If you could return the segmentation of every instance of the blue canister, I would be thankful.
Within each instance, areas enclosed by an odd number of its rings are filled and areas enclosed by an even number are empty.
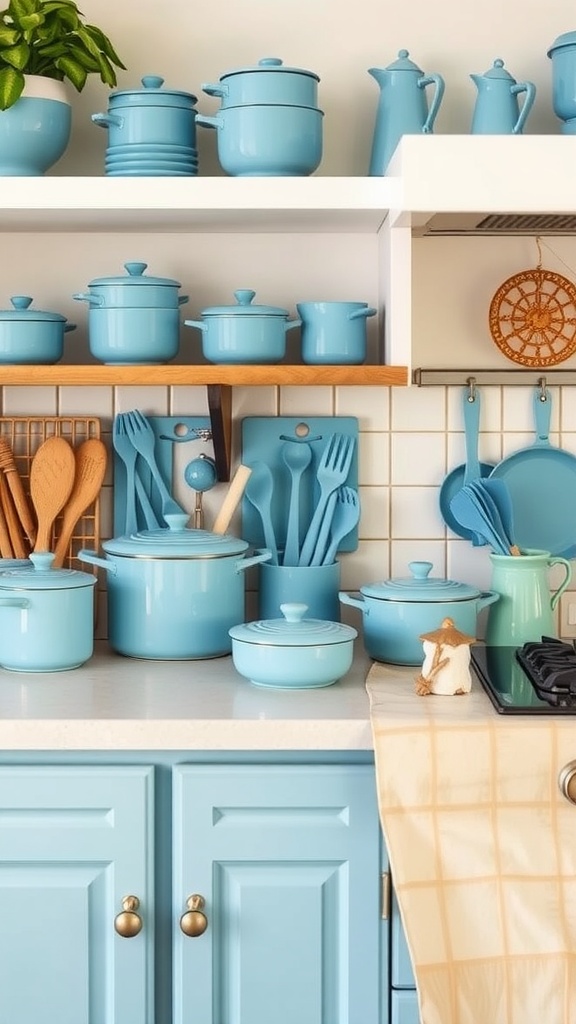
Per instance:
[[[554,112],[559,119],[565,122],[573,122],[576,118],[576,31],[570,31],[558,36],[547,52],[547,56],[552,60],[552,100]],[[573,130],[568,130],[566,134],[574,134]]]

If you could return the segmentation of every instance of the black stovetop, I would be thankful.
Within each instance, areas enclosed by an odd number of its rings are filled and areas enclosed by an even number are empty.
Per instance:
[[[502,714],[576,714],[576,648],[571,644],[550,637],[542,637],[541,641],[526,643],[520,647],[494,647],[474,644],[471,649],[472,664],[481,683],[497,711]]]

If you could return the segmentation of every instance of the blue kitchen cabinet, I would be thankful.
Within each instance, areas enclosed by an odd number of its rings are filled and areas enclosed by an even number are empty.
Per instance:
[[[4,1024],[143,1024],[153,1021],[153,919],[154,915],[152,823],[153,819],[153,770],[147,767],[5,766],[0,767],[0,1021]],[[143,928],[129,939],[115,931],[115,921],[127,896],[137,896]]]
[[[388,922],[381,918],[382,850],[375,795],[374,768],[368,765],[187,765],[174,768],[173,867],[174,911],[174,1024],[350,1024],[385,1024],[388,1020]],[[195,938],[183,933],[178,923],[189,896],[201,896],[207,929]]]
[[[43,756],[42,765],[4,764],[0,767],[0,1024],[271,1024],[389,1024],[388,921],[382,917],[384,857],[377,811],[373,765],[368,764],[191,762],[176,754],[144,755],[142,766],[125,757],[109,765],[97,755]],[[140,916],[117,919],[129,895],[140,903],[127,911]],[[122,934],[125,924],[137,924],[133,935]]]
[[[391,1024],[420,1024],[420,1020],[415,982],[410,956],[396,898],[393,891],[391,905],[391,970],[390,974],[391,990]]]

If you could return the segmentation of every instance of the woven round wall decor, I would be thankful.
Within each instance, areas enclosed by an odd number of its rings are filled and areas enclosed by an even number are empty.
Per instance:
[[[558,273],[538,267],[520,272],[505,280],[492,299],[489,312],[489,324],[492,337],[497,346],[510,360],[528,367],[541,368],[557,364],[565,360],[576,351],[576,288],[570,280]]]

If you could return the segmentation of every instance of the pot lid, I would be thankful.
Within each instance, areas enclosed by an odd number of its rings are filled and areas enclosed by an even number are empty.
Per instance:
[[[143,274],[147,267],[147,263],[131,261],[124,264],[128,276],[108,277],[95,279],[89,283],[89,287],[94,287],[113,286],[130,284],[132,286],[152,286],[181,287],[181,282],[172,279],[156,277]]]
[[[243,553],[249,546],[247,542],[227,534],[215,534],[209,531],[197,529],[188,529],[189,514],[165,515],[167,527],[151,530],[144,530],[102,542],[103,550],[112,554],[139,558],[199,558],[220,557]]]
[[[419,66],[411,60],[409,58],[409,51],[405,49],[398,50],[398,58],[386,67],[386,71],[397,70],[405,70],[418,72],[418,74],[423,74],[423,72]]]
[[[0,588],[11,589],[48,590],[79,588],[96,585],[96,575],[76,570],[53,568],[55,556],[52,552],[32,552],[29,557],[29,563],[22,564],[18,567],[2,569],[0,564]]]
[[[406,578],[397,578],[360,587],[362,594],[379,599],[403,602],[441,602],[449,600],[466,600],[480,596],[480,590],[473,586],[441,578],[428,576],[432,569],[432,563],[425,561],[411,561],[408,567],[412,575]]]
[[[508,72],[504,66],[504,61],[499,58],[494,60],[492,67],[481,76],[483,78],[504,80],[508,80],[512,84],[516,84],[516,82],[512,75]]]
[[[298,647],[336,644],[353,640],[359,633],[353,627],[330,621],[304,618],[308,606],[300,603],[286,603],[279,606],[284,618],[254,621],[246,624],[238,624],[229,629],[229,635],[234,639],[253,644],[286,647]]]
[[[66,322],[67,318],[61,314],[39,310],[29,308],[33,301],[31,296],[19,296],[10,297],[13,308],[12,310],[0,310],[0,321],[37,321]]]
[[[242,68],[233,70],[226,73],[220,77],[220,82],[231,76],[239,74],[270,71],[304,75],[314,79],[319,82],[320,80],[319,76],[313,72],[303,69],[284,66],[281,58],[271,57],[266,57],[259,60],[256,66]]]
[[[204,317],[208,316],[251,315],[259,315],[276,316],[286,318],[290,315],[287,310],[277,307],[261,305],[253,305],[252,301],[255,296],[255,291],[247,289],[239,289],[234,292],[234,296],[237,300],[237,304],[233,306],[217,306],[208,308],[202,311],[201,315]]]
[[[558,36],[550,47],[547,52],[547,56],[551,56],[552,52],[557,49],[568,46],[572,46],[576,44],[576,31],[569,31]]]
[[[109,109],[119,105],[126,106],[163,106],[180,107],[190,109],[197,103],[197,97],[190,93],[178,90],[163,89],[164,79],[156,75],[146,75],[141,78],[142,89],[115,91],[109,95]]]

